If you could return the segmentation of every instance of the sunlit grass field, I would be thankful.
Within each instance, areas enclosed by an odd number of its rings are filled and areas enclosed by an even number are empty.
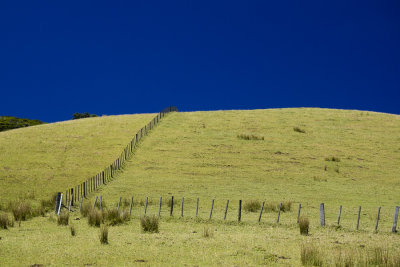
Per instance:
[[[62,191],[79,183],[94,175],[115,160],[136,132],[153,118],[155,114],[140,114],[136,115],[108,116],[75,120],[11,130],[0,133],[0,204],[22,197],[37,200],[50,197],[53,192]]]
[[[342,252],[351,256],[368,254],[371,248],[382,247],[397,255],[400,250],[400,236],[391,232],[395,205],[400,205],[400,116],[372,112],[305,108],[237,111],[183,112],[170,114],[142,140],[132,157],[114,179],[91,195],[87,201],[93,202],[96,196],[102,196],[108,208],[116,206],[120,197],[124,199],[120,209],[128,209],[131,196],[135,199],[131,220],[123,225],[110,227],[108,245],[99,244],[99,228],[88,226],[87,219],[74,212],[69,223],[76,225],[77,235],[72,237],[67,226],[58,226],[53,215],[35,218],[7,230],[0,230],[0,265],[30,265],[37,263],[48,265],[64,265],[125,266],[136,265],[153,266],[176,265],[252,266],[256,265],[301,266],[301,246],[312,243],[321,250],[326,266],[333,264],[335,257]],[[258,224],[259,212],[242,211],[242,223],[237,222],[239,200],[243,200],[243,206],[252,199],[268,203],[292,202],[291,210],[280,214],[280,223],[276,223],[278,212],[265,210]],[[138,218],[144,214],[145,197],[149,197],[148,215],[158,214],[159,197],[163,198],[159,233],[150,234],[141,232]],[[310,219],[310,236],[301,236],[296,222],[298,203],[302,204],[301,215]],[[326,215],[326,227],[319,227],[319,203],[325,203]],[[169,217],[170,207],[166,204],[172,195],[176,200],[173,216]],[[154,116],[149,115],[121,145],[121,150],[135,132]],[[382,207],[378,233],[374,233],[378,206]],[[359,231],[355,231],[358,206],[362,206]],[[340,228],[336,226],[339,204],[343,206]],[[224,214],[227,199],[230,203],[226,220]],[[199,213],[196,217],[196,199],[200,198]],[[214,209],[210,220],[210,207],[214,198]],[[208,238],[203,235],[206,228],[212,233]],[[183,217],[181,217],[181,201],[184,196]]]

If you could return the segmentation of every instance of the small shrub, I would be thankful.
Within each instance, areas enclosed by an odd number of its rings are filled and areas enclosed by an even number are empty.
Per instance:
[[[303,265],[308,266],[323,266],[323,258],[319,250],[311,244],[303,244],[301,248],[301,261]]]
[[[237,135],[238,140],[239,139],[246,140],[264,140],[264,136],[251,135],[245,134],[241,134]]]
[[[340,162],[340,158],[339,157],[335,157],[334,156],[330,157],[326,157],[325,160],[325,161]]]
[[[306,131],[305,130],[300,128],[301,127],[295,127],[292,129],[296,132],[302,133],[306,133]]]
[[[13,204],[12,211],[15,220],[20,221],[24,221],[32,216],[32,209],[30,205],[30,204],[20,200],[20,201],[17,202]]]
[[[154,216],[143,216],[142,218],[141,216],[140,222],[142,229],[145,232],[158,233],[159,231],[159,221],[158,217]]]
[[[100,228],[100,243],[103,244],[108,244],[108,226],[106,225],[102,225]]]
[[[100,225],[103,221],[103,215],[101,211],[91,208],[87,216],[88,218],[88,223],[91,227],[92,226],[100,227]]]
[[[260,201],[252,200],[245,202],[243,207],[245,211],[250,212],[258,212],[260,210],[261,206],[261,205]]]
[[[203,237],[208,238],[212,238],[214,234],[212,230],[208,227],[204,227],[203,230]]]
[[[76,236],[76,230],[75,225],[70,225],[70,228],[71,236]]]
[[[308,235],[309,231],[309,222],[308,218],[302,217],[300,217],[299,220],[299,224],[300,234],[303,235]]]
[[[68,225],[69,223],[69,212],[61,212],[57,218],[57,224],[60,225]]]
[[[8,229],[8,227],[13,227],[14,225],[14,221],[9,219],[9,216],[5,213],[1,214],[0,215],[0,229]]]

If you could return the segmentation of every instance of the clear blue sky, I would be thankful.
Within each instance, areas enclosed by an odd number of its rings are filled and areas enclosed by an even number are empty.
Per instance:
[[[156,112],[169,105],[175,105],[183,111],[226,109],[245,109],[287,107],[321,107],[368,110],[400,114],[399,94],[400,86],[400,1],[209,1],[0,1],[0,114],[39,119],[50,122],[70,119],[75,112],[86,112],[100,114],[118,114]]]

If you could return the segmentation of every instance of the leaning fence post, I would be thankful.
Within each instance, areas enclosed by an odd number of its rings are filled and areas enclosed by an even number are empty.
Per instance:
[[[122,197],[120,197],[117,207],[117,210],[119,210]]]
[[[100,210],[102,211],[103,210],[102,201],[102,197],[101,194],[99,198]]]
[[[338,219],[337,224],[340,225],[341,214],[342,210],[342,205],[340,205],[339,210]]]
[[[63,194],[61,194],[58,208],[57,215],[59,215],[61,208],[62,204]]]
[[[377,232],[378,231],[378,227],[380,216],[381,207],[379,207],[378,210],[376,222],[375,231]]]
[[[129,212],[129,215],[131,215],[133,203],[133,197],[132,195],[131,200]]]
[[[61,205],[60,201],[61,197],[61,192],[57,192],[56,198],[55,209],[55,213],[58,214],[59,206]]]
[[[299,203],[298,212],[297,219],[297,223],[299,223],[300,214],[301,210],[301,203]]]
[[[181,217],[183,217],[184,209],[184,197],[182,197],[181,206]]]
[[[214,200],[213,198],[210,212],[210,216],[209,218],[211,221],[212,215],[214,204]]]
[[[96,197],[93,208],[97,207],[96,206],[98,197],[96,195]]]
[[[199,202],[199,198],[197,198],[196,207],[196,218],[198,216]]]
[[[261,217],[262,215],[265,202],[266,201],[263,201],[260,211],[258,222],[262,221],[261,220]]]
[[[361,206],[359,206],[358,212],[357,223],[356,230],[360,229],[359,228],[359,224],[361,212]]]
[[[278,224],[280,220],[280,216],[282,205],[282,201],[279,206],[278,213],[277,222]]]
[[[320,206],[320,224],[323,228],[325,225],[325,214],[324,203],[321,203]]]
[[[393,224],[392,231],[393,233],[397,232],[397,226],[398,216],[399,210],[399,206],[396,206],[395,208],[395,212]]]
[[[175,197],[171,196],[171,201],[170,205],[171,203],[170,208],[170,216],[174,215],[173,214],[173,208],[174,200],[173,202],[174,198]]]
[[[239,200],[239,204],[238,217],[238,222],[242,221],[241,220],[241,212],[242,204],[242,200]]]
[[[226,218],[228,210],[229,200],[227,200],[227,202],[224,216],[224,220],[226,220]]]
[[[162,202],[162,197],[160,197],[159,205],[158,216],[159,217],[160,217]]]
[[[144,214],[146,217],[147,212],[148,198],[147,196],[146,199],[144,210]]]

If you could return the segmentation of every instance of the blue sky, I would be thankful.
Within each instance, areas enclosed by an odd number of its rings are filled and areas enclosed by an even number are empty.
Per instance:
[[[0,114],[39,119],[49,122],[70,119],[75,112],[86,112],[98,114],[120,114],[156,112],[169,105],[175,105],[181,110],[250,109],[284,107],[320,107],[368,110],[400,114],[399,96],[400,80],[400,1],[394,1],[159,1],[0,1]]]

